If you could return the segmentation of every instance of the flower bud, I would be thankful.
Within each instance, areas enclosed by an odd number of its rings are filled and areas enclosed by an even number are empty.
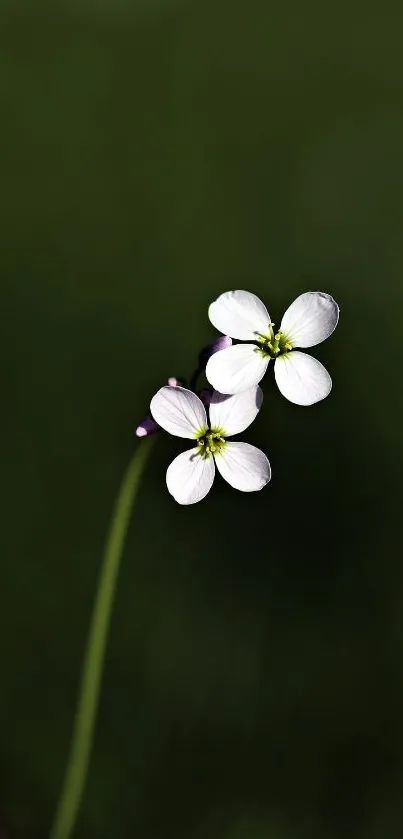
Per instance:
[[[178,378],[174,377],[169,377],[167,380],[167,385],[173,387],[184,387],[186,383],[182,380]]]
[[[227,348],[232,345],[232,338],[226,335],[222,335],[202,349],[199,355],[199,363],[201,367],[205,367],[210,357],[217,352]]]
[[[146,416],[140,423],[136,428],[135,433],[137,437],[143,437],[148,436],[157,432],[160,430],[160,426],[149,416]]]
[[[213,389],[209,388],[203,388],[198,394],[199,397],[205,407],[209,407],[213,393]]]

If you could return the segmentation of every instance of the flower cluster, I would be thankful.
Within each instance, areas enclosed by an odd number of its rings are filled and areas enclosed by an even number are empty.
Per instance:
[[[199,365],[188,389],[183,381],[172,377],[155,395],[150,404],[151,416],[146,417],[136,429],[137,436],[145,436],[162,429],[175,436],[194,440],[195,446],[176,457],[167,470],[166,481],[169,492],[179,504],[192,504],[203,499],[213,484],[216,468],[231,486],[245,492],[261,490],[271,479],[270,464],[265,454],[251,444],[231,441],[227,439],[245,430],[257,416],[263,401],[263,395],[259,384],[272,360],[274,364],[274,375],[279,390],[290,402],[307,407],[323,399],[330,393],[332,381],[325,367],[314,357],[300,350],[315,346],[330,336],[338,323],[339,307],[330,295],[319,292],[308,292],[300,295],[286,311],[277,329],[264,304],[255,294],[242,290],[224,292],[210,305],[208,313],[211,323],[222,335],[199,354]],[[203,369],[213,389],[203,389],[197,394],[193,389]]]

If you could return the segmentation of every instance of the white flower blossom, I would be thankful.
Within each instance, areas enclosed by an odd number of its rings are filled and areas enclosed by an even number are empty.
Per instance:
[[[152,435],[160,431],[159,425],[149,416],[145,416],[141,421],[136,428],[135,432],[136,436],[141,438],[147,436]],[[167,383],[170,387],[174,387],[183,386],[182,380],[176,377],[172,376],[167,379]],[[215,343],[219,344],[217,343],[223,339],[218,339]],[[227,343],[223,346],[227,346],[230,344]]]
[[[248,427],[258,414],[263,398],[261,389],[256,386],[233,396],[226,396],[214,391],[209,406],[209,421],[207,417],[206,409],[199,397],[191,391],[180,387],[173,388],[164,386],[153,397],[150,406],[151,413],[157,424],[172,435],[195,440],[197,445],[176,457],[168,468],[166,475],[167,486],[170,493],[178,503],[186,505],[196,503],[205,497],[213,484],[216,467],[226,481],[233,487],[244,492],[259,491],[270,481],[271,473],[269,461],[264,453],[250,444],[238,442],[228,442],[226,438],[239,433]]]
[[[325,398],[330,392],[332,385],[331,377],[325,368],[317,359],[296,349],[315,346],[329,337],[338,323],[339,307],[330,295],[320,292],[307,292],[297,297],[284,314],[279,330],[275,329],[265,306],[257,296],[244,290],[234,290],[222,294],[209,306],[209,317],[212,324],[220,331],[235,339],[254,343],[239,343],[215,353],[209,360],[206,367],[206,376],[211,385],[222,393],[235,394],[257,385],[263,377],[271,360],[273,360],[275,379],[282,394],[292,402],[301,405],[311,405]]]

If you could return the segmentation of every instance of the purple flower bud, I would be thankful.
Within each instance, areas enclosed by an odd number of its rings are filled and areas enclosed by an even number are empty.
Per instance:
[[[215,353],[231,346],[232,344],[232,338],[226,335],[222,335],[202,349],[199,355],[199,360],[200,366],[204,367],[207,363],[210,357]]]
[[[169,377],[167,380],[167,385],[173,387],[184,387],[184,383],[182,380],[175,377]]]
[[[137,437],[142,437],[150,435],[155,433],[159,431],[160,427],[150,416],[146,416],[140,423],[137,427],[135,433]]]
[[[207,388],[203,388],[198,394],[199,397],[205,407],[209,407],[212,397],[213,393],[213,389]]]

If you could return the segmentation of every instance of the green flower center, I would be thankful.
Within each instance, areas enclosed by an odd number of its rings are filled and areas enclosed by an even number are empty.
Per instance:
[[[223,435],[223,429],[217,428],[211,428],[203,431],[197,439],[197,445],[199,449],[199,454],[204,458],[208,458],[214,454],[216,455],[222,452],[226,444],[225,438]]]
[[[280,330],[275,333],[274,329],[275,324],[269,323],[269,331],[267,335],[258,335],[258,345],[255,351],[265,358],[269,357],[274,360],[292,350],[292,343],[286,334]]]

